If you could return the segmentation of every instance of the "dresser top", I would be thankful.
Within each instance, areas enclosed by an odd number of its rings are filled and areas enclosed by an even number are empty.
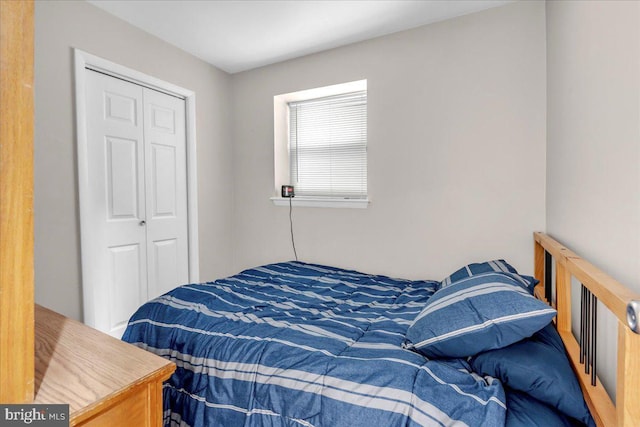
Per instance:
[[[119,398],[137,386],[154,381],[161,381],[167,379],[175,369],[175,365],[169,361],[137,347],[119,340],[41,306],[35,305],[35,398],[34,403],[45,404],[65,403],[70,405],[70,415],[72,419],[80,417],[111,400]]]

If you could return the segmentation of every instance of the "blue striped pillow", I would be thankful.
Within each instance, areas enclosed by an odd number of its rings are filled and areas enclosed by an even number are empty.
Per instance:
[[[491,272],[503,272],[513,276],[513,278],[517,280],[533,294],[533,289],[538,282],[538,280],[530,276],[522,275],[519,274],[516,269],[503,259],[499,259],[480,263],[474,263],[466,265],[456,271],[444,279],[440,283],[439,288],[444,288],[459,280],[479,274]]]
[[[556,314],[556,310],[535,298],[509,273],[491,272],[476,275],[457,281],[435,293],[428,301],[425,307],[418,315],[408,329],[406,336],[412,347],[430,358],[445,357],[468,357],[487,350],[501,348],[528,337],[547,325]]]

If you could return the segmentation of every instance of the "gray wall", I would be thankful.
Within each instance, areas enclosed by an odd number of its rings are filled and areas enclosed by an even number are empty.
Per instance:
[[[640,3],[605,1],[575,2],[547,2],[546,14],[547,18],[548,139],[547,178],[547,231],[570,248],[624,284],[640,293]],[[604,350],[616,348],[616,322],[609,316],[603,318],[598,359],[604,385],[612,392],[615,381],[615,354]]]
[[[524,272],[532,273],[532,231],[545,229],[545,132],[546,86],[544,2],[519,2],[513,4],[234,75],[233,79],[234,233],[234,267],[238,269],[268,262],[292,259],[287,207],[274,207],[268,197],[274,196],[273,135],[273,97],[280,94],[362,79],[368,79],[368,157],[370,206],[366,209],[295,208],[293,215],[297,250],[301,260],[348,267],[374,273],[438,279],[467,262],[503,256]]]
[[[79,213],[77,187],[73,63],[72,48],[76,47],[88,52],[196,92],[199,211],[200,273],[202,279],[224,276],[231,273],[231,232],[232,198],[228,189],[232,182],[231,133],[230,123],[231,79],[229,75],[83,1],[37,1],[35,13],[35,191],[34,199],[35,219],[35,281],[36,302],[76,319],[82,319],[82,295],[79,232]]]

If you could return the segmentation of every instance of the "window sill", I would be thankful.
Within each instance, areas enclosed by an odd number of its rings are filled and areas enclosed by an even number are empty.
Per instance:
[[[332,208],[353,208],[366,209],[369,203],[369,199],[352,199],[338,198],[316,197],[303,197],[299,196],[292,198],[272,197],[270,198],[274,205],[279,206],[289,206],[290,200],[292,206],[299,207],[309,207]]]

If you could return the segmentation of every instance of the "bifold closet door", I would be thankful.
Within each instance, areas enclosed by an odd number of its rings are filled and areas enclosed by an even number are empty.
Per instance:
[[[143,90],[144,108],[145,164],[146,200],[146,218],[148,300],[165,293],[178,285],[188,283],[188,268],[187,191],[186,172],[185,101],[147,88]]]
[[[85,317],[90,325],[117,337],[121,336],[130,317],[142,303],[188,281],[187,207],[186,196],[185,119],[184,100],[90,70],[86,70],[86,85],[88,194],[81,194],[81,204],[87,203],[88,220],[83,221],[83,233],[88,232],[91,239],[83,239],[83,280],[90,280],[92,285],[83,289],[93,289],[92,307],[85,307]],[[87,317],[86,310],[94,311]]]

